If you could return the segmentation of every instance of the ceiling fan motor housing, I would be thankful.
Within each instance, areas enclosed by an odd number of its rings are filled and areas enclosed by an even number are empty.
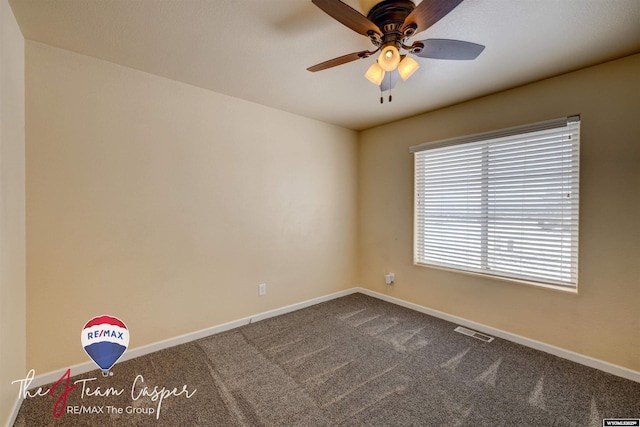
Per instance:
[[[372,42],[376,47],[391,45],[395,45],[398,49],[402,44],[402,40],[415,34],[417,27],[416,25],[408,25],[403,32],[401,31],[406,18],[415,8],[415,4],[410,0],[383,0],[371,9],[367,16],[367,18],[378,26],[383,33],[382,37],[376,34],[368,34]]]

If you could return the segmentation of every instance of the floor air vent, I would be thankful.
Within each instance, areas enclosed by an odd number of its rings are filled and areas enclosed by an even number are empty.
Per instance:
[[[462,334],[467,335],[486,342],[490,342],[494,340],[494,337],[489,336],[470,329],[461,326],[457,326],[454,330],[455,331]]]

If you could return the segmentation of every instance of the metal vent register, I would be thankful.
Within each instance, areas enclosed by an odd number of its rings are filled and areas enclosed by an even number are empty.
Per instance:
[[[462,334],[467,335],[486,342],[490,342],[494,340],[494,337],[489,336],[473,330],[460,326],[459,326],[454,329],[454,331],[455,331]]]

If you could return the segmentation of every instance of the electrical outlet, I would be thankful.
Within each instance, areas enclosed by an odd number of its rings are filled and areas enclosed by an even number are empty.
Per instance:
[[[262,296],[266,294],[266,284],[262,283],[264,284],[259,284],[259,295]]]
[[[395,274],[393,273],[389,273],[384,275],[385,277],[385,282],[387,285],[391,285],[395,283]]]

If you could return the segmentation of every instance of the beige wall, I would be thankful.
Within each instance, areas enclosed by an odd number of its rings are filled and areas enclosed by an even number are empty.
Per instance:
[[[640,367],[640,122],[640,54],[630,57],[475,100],[363,132],[359,142],[359,277],[362,286],[415,303],[638,371]],[[413,159],[407,148],[416,144],[540,121],[575,114],[581,114],[581,167],[579,296],[554,291],[412,265],[413,199]],[[395,271],[397,284],[390,289],[384,285],[384,271]]]
[[[26,41],[27,195],[28,366],[41,373],[88,361],[80,343],[80,331],[85,322],[95,315],[110,314],[121,318],[131,330],[130,349],[265,311],[356,286],[356,197],[357,133],[42,44]],[[259,283],[267,283],[267,296],[258,297]]]
[[[25,147],[24,84],[24,41],[7,0],[0,0],[0,425],[6,425],[18,395],[18,387],[10,382],[25,376],[26,345],[25,282],[25,164],[24,151]]]

